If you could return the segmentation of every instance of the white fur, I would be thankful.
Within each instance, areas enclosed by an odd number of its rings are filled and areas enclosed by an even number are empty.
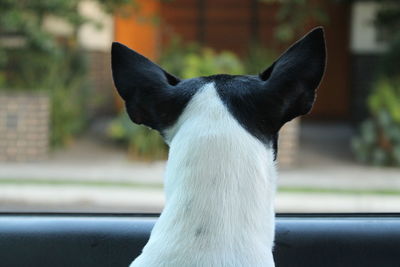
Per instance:
[[[241,267],[274,266],[272,251],[274,235],[274,212],[273,201],[276,184],[276,175],[272,149],[261,142],[245,130],[228,111],[218,96],[213,83],[204,85],[190,101],[176,124],[165,132],[166,139],[170,146],[170,150],[165,179],[166,205],[151,234],[150,238],[141,255],[132,263],[130,267],[184,267],[189,266],[220,267]]]

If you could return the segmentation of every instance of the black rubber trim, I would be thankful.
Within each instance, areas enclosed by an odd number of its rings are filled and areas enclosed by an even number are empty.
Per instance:
[[[133,214],[74,213],[0,213],[0,266],[14,267],[39,266],[106,267],[127,266],[141,251],[148,239],[152,228],[157,219],[158,214]],[[399,266],[400,230],[400,213],[348,213],[288,214],[277,215],[274,255],[277,267],[372,267]]]

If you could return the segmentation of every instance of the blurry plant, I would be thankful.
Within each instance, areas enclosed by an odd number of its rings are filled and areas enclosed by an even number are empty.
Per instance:
[[[236,74],[242,74],[244,69],[242,64],[238,58],[231,52],[227,51],[223,51],[219,53],[216,52],[210,48],[204,48],[198,53],[191,53],[184,56],[183,60],[183,64],[181,74],[181,78],[190,78],[200,76],[205,76],[212,75],[218,73],[223,73],[235,75]]]
[[[249,46],[248,51],[246,57],[244,60],[245,72],[248,74],[256,74],[260,73],[266,69],[268,67],[276,60],[277,56],[274,50],[268,49],[264,47],[259,43],[255,42],[254,42]]]
[[[167,154],[167,147],[159,133],[146,127],[134,124],[132,122],[125,111],[120,113],[118,117],[113,120],[109,126],[107,131],[107,135],[112,139],[119,142],[123,143],[124,145],[128,145],[129,155],[135,159],[154,160],[161,159],[165,159]]]
[[[52,131],[51,138],[51,143],[53,147],[61,146],[70,143],[77,134],[81,132],[87,122],[85,113],[86,95],[86,66],[81,51],[68,51],[67,54],[60,56],[61,60],[57,63],[52,63],[53,66],[49,66],[49,71],[47,77],[42,82],[41,88],[46,88],[49,93],[51,100],[51,126]]]
[[[94,21],[84,16],[78,11],[81,0],[47,0],[27,1],[0,0],[0,89],[5,90],[38,90],[47,92],[51,99],[51,145],[56,146],[61,146],[67,143],[83,128],[85,120],[84,108],[85,96],[85,80],[86,68],[84,54],[80,52],[77,36],[78,28],[84,23],[95,23],[98,27],[102,22]],[[52,32],[46,27],[46,20],[50,17],[60,19],[66,23],[70,29],[70,33],[62,36]],[[130,4],[136,2],[131,0],[92,0],[98,3],[106,12],[112,12],[122,5]]]
[[[234,53],[227,51],[216,52],[216,51],[210,48],[203,48],[196,44],[195,43],[185,44],[178,38],[173,38],[170,44],[163,52],[159,61],[162,66],[170,72],[179,77],[184,79],[202,76],[212,75],[218,73],[223,73],[235,75],[236,74],[243,74],[244,70],[244,66],[238,57]]]
[[[400,68],[398,63],[400,60],[400,33],[398,30],[400,23],[400,3],[389,0],[382,0],[375,23],[381,33],[388,43],[388,50],[382,56],[379,68],[379,76],[381,77],[376,84],[369,97],[367,103],[370,114],[370,118],[366,119],[361,125],[359,131],[359,135],[353,139],[353,147],[356,155],[359,160],[366,163],[372,163],[376,165],[391,165],[400,166]]]
[[[179,37],[175,36],[171,38],[169,43],[163,50],[160,57],[159,61],[160,65],[164,68],[169,72],[179,77],[182,77],[183,67],[185,63],[183,57],[189,54],[194,54],[198,53],[201,49],[200,45],[196,43],[191,43],[183,44],[182,40]]]
[[[50,98],[51,107],[50,120],[51,131],[50,144],[54,147],[59,147],[70,143],[75,135],[81,132],[86,122],[85,110],[86,96],[86,59],[84,56],[83,51],[76,47],[59,46],[59,50],[50,56],[46,53],[38,51],[34,53],[27,49],[8,49],[8,57],[10,61],[7,66],[6,76],[7,78],[3,85],[7,91],[39,91],[46,92]]]
[[[359,135],[353,139],[352,145],[358,160],[365,163],[371,163],[375,165],[391,165],[400,166],[400,80],[381,78],[372,93],[368,99],[368,108],[372,116],[361,124]]]
[[[275,18],[278,23],[276,27],[275,34],[276,40],[281,43],[287,43],[293,41],[297,37],[303,34],[304,29],[310,21],[314,21],[318,23],[327,23],[329,19],[326,9],[324,1],[304,0],[259,0],[271,4],[278,4],[278,11]]]

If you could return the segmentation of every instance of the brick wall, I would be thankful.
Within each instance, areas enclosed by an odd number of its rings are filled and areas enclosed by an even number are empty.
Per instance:
[[[282,168],[291,167],[296,164],[297,160],[299,145],[299,141],[300,119],[294,119],[284,125],[280,131],[278,142],[278,163],[279,167],[284,167]]]
[[[107,115],[114,114],[116,110],[114,103],[116,90],[115,92],[112,79],[111,68],[111,59],[109,51],[105,52],[101,51],[88,51],[89,59],[89,64],[88,66],[89,70],[88,74],[90,86],[90,90],[88,102],[88,113],[90,119]]]
[[[47,156],[49,144],[49,118],[50,110],[49,99],[47,95],[30,93],[10,94],[0,93],[0,161],[31,161],[43,159]]]

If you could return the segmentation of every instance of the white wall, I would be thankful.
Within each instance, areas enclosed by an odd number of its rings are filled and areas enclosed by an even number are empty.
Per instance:
[[[78,33],[78,38],[80,43],[86,48],[92,50],[109,51],[114,35],[114,30],[113,17],[103,12],[97,3],[93,1],[87,0],[79,4],[79,12],[87,17],[91,18],[101,23],[101,29],[92,24],[83,25],[80,29]]]
[[[44,21],[44,25],[45,30],[53,34],[60,36],[67,36],[72,34],[73,33],[73,29],[71,25],[64,20],[60,18],[56,17],[52,15],[49,15],[45,17]]]
[[[355,53],[379,53],[385,51],[386,47],[385,43],[378,40],[378,33],[374,24],[374,22],[379,6],[379,4],[371,2],[354,2],[352,9],[351,36],[351,51]]]
[[[81,1],[78,7],[79,12],[83,15],[99,23],[102,26],[98,27],[92,23],[89,23],[82,25],[78,32],[78,40],[83,47],[90,50],[103,51],[109,51],[114,35],[113,17],[103,12],[97,3],[91,0]],[[47,16],[44,21],[44,26],[47,31],[60,36],[67,36],[73,33],[73,28],[65,20],[52,16]]]

